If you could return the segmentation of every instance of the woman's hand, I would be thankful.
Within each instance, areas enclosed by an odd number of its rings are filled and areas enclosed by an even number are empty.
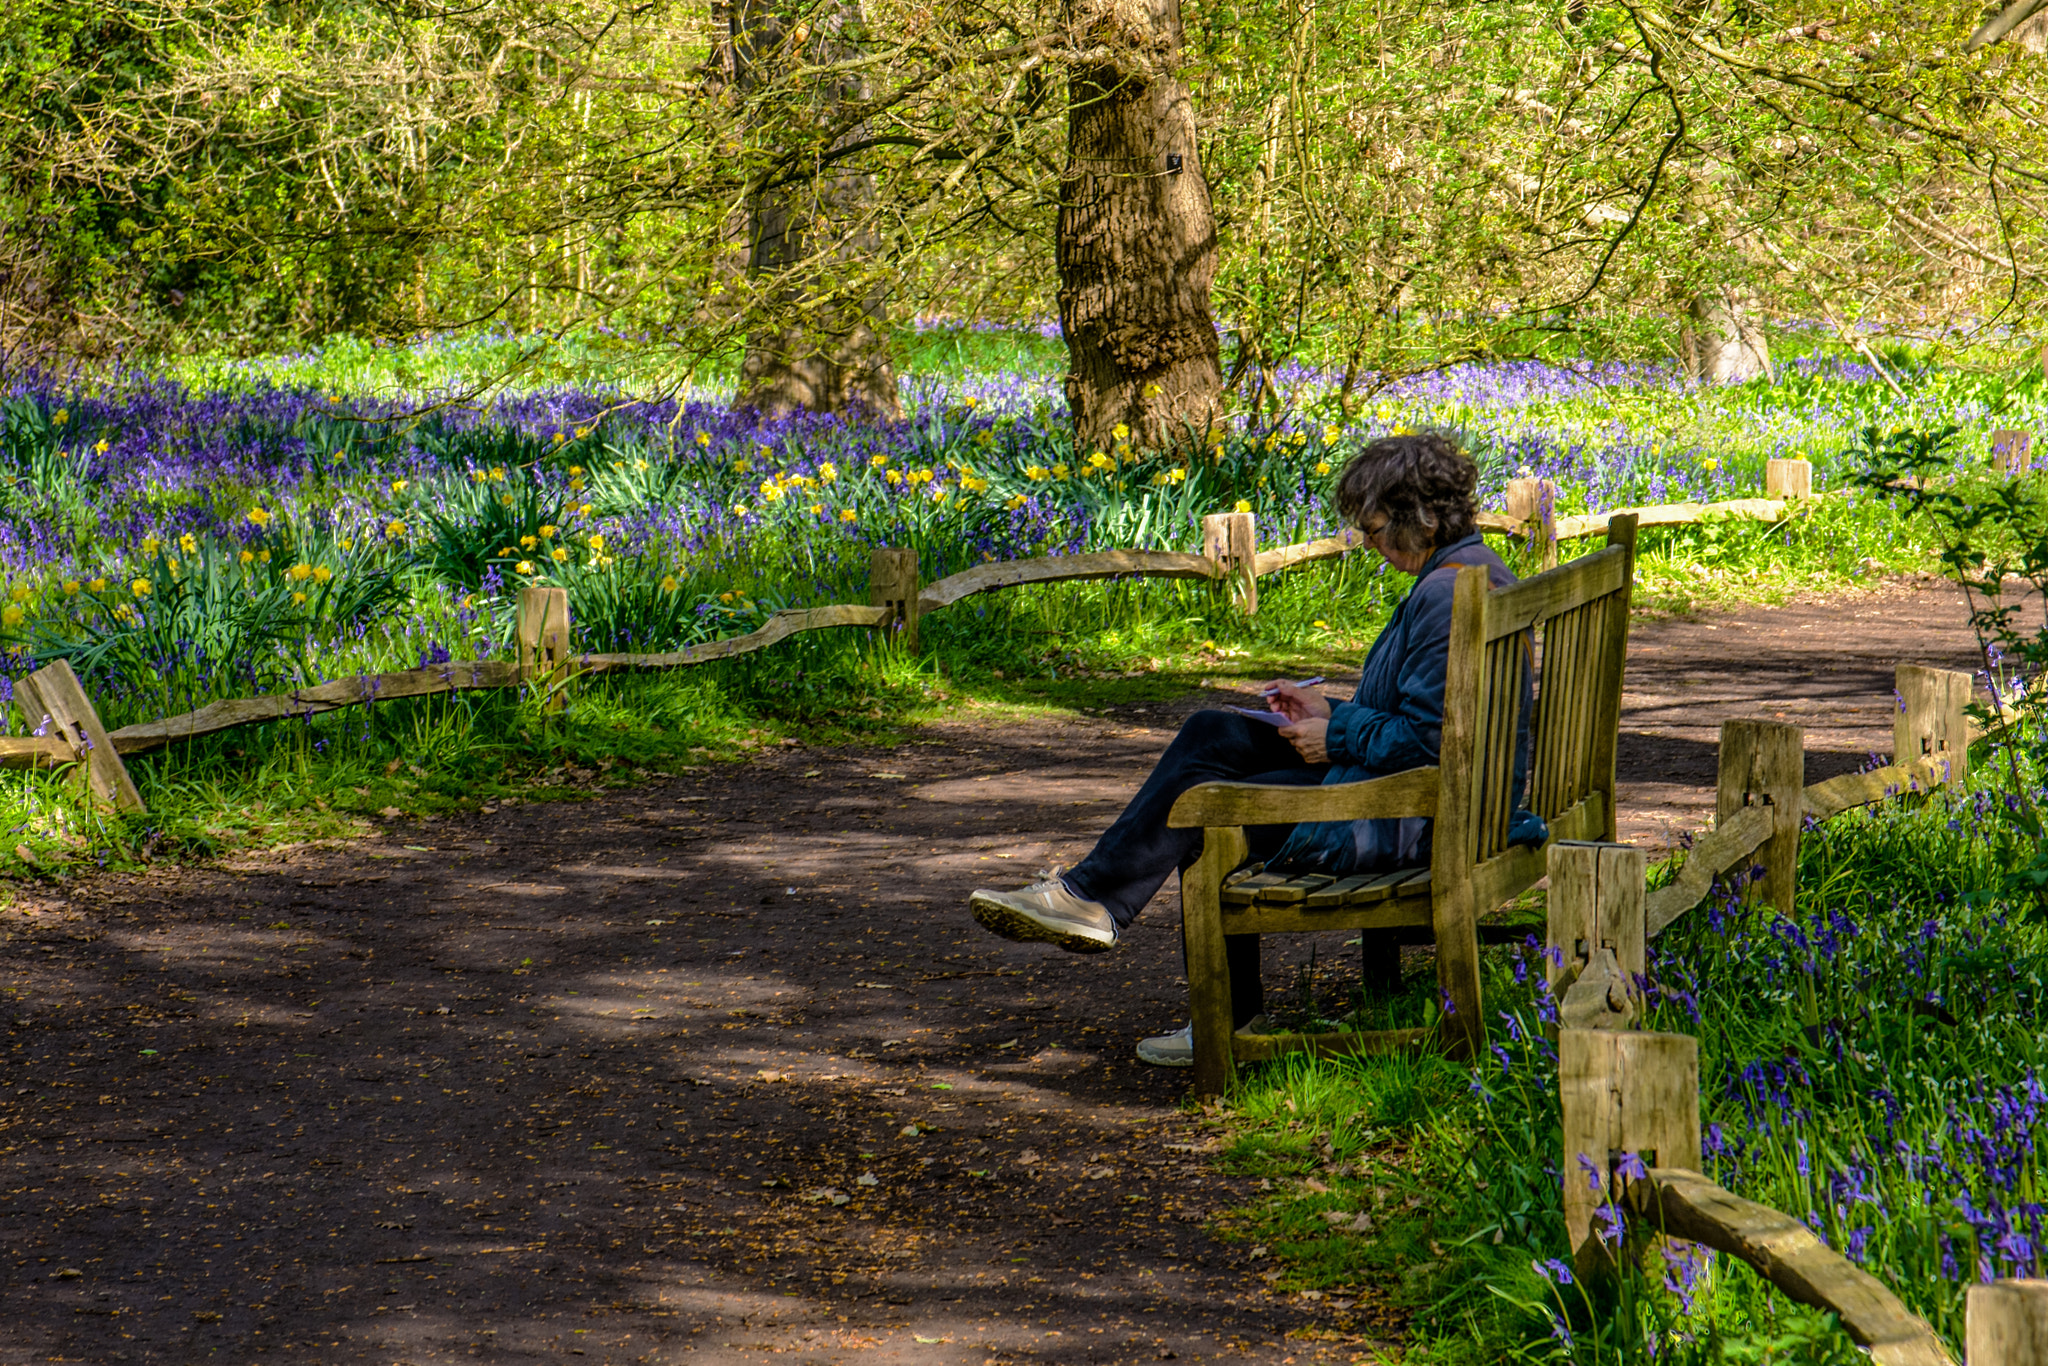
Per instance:
[[[1332,714],[1331,703],[1324,695],[1306,690],[1286,680],[1274,680],[1264,685],[1262,690],[1271,709],[1288,717],[1296,723],[1317,719],[1327,720]]]
[[[1297,721],[1295,724],[1280,728],[1279,734],[1291,742],[1306,762],[1323,763],[1329,761],[1326,742],[1328,726],[1327,707],[1325,702],[1325,715]]]

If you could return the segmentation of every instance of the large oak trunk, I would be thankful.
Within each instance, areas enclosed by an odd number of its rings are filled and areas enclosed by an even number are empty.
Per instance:
[[[762,284],[758,321],[750,327],[739,379],[737,402],[775,417],[792,411],[835,412],[859,408],[892,418],[900,414],[879,266],[880,238],[873,225],[875,190],[871,174],[832,165],[806,172],[799,152],[770,161],[748,201],[748,273]],[[772,80],[793,81],[792,68],[847,57],[853,46],[841,35],[861,28],[858,0],[806,7],[788,0],[736,0],[733,17],[736,74],[742,87],[752,89]],[[828,128],[837,121],[835,107],[859,95],[859,90],[824,84],[790,91],[790,100],[807,103],[806,118]],[[864,124],[844,129],[832,146],[843,147],[865,136]]]
[[[1109,447],[1118,424],[1127,424],[1133,443],[1157,447],[1203,442],[1219,409],[1222,387],[1218,341],[1208,302],[1217,259],[1214,214],[1198,153],[1196,124],[1186,87],[1170,73],[1183,43],[1178,0],[1069,0],[1069,20],[1090,45],[1108,46],[1112,60],[1072,71],[1069,92],[1069,162],[1061,180],[1056,252],[1060,278],[1059,313],[1071,357],[1064,388],[1082,449]]]

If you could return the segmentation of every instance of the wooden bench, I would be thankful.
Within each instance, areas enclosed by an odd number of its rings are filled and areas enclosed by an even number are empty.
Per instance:
[[[1298,1050],[1327,1054],[1377,1051],[1436,1042],[1457,1056],[1474,1056],[1485,1044],[1478,960],[1478,918],[1532,886],[1546,871],[1547,848],[1508,844],[1515,739],[1528,631],[1537,639],[1537,688],[1525,805],[1547,821],[1551,840],[1613,840],[1615,828],[1614,762],[1633,573],[1635,518],[1617,515],[1609,525],[1606,548],[1509,587],[1492,591],[1484,568],[1464,566],[1456,577],[1440,764],[1358,783],[1311,788],[1211,782],[1185,792],[1171,811],[1170,826],[1205,828],[1203,852],[1182,881],[1183,923],[1190,990],[1197,1094],[1217,1094],[1230,1083],[1236,1064]],[[1224,936],[1336,929],[1392,932],[1409,942],[1435,942],[1444,1014],[1432,1029],[1249,1036],[1235,1033]],[[1247,856],[1244,825],[1402,817],[1435,818],[1431,865],[1368,877],[1258,875],[1230,883]]]

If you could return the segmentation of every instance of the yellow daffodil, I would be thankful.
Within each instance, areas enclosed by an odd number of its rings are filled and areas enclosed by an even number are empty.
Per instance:
[[[542,525],[538,530],[538,534],[541,540],[549,540],[553,538],[559,528],[551,524]]]
[[[886,468],[890,462],[890,456],[885,453],[871,457],[869,463],[872,468]]]
[[[247,565],[253,563],[255,559],[255,553],[246,548],[239,553],[238,562],[243,565]]]
[[[1312,621],[1312,626],[1317,629],[1329,629],[1327,621],[1319,620]]]
[[[587,436],[590,428],[578,426],[574,431],[575,438],[579,440]]]
[[[885,479],[891,486],[903,483],[903,478],[899,471],[892,469],[885,470]]]
[[[1026,477],[1033,481],[1043,481],[1048,477],[1049,471],[1044,467],[1034,464],[1026,467],[1024,472]]]
[[[557,431],[553,437],[553,443],[558,446],[565,444],[567,438],[564,433]]]
[[[566,546],[556,546],[550,553],[552,559],[559,564],[569,560],[570,552]]]
[[[1248,513],[1253,511],[1252,504],[1247,500],[1240,499],[1237,502],[1234,510],[1239,513]]]
[[[828,461],[820,464],[818,468],[818,477],[824,483],[829,484],[835,482],[838,476],[836,465],[832,462]]]
[[[0,609],[0,625],[10,629],[19,626],[25,619],[25,609],[19,605],[10,603],[4,609]]]
[[[678,581],[674,575],[667,575],[661,580],[660,589],[666,593],[676,592],[679,586]]]
[[[1115,441],[1124,442],[1129,439],[1130,431],[1126,424],[1119,422],[1112,427],[1112,435]]]
[[[104,455],[109,448],[109,443],[103,438],[93,446],[95,453]]]
[[[139,599],[150,595],[153,591],[153,584],[148,578],[136,578],[130,585],[132,595]]]
[[[271,551],[267,548],[262,548],[257,553],[257,559],[260,564],[268,564],[271,559]]]
[[[1064,481],[1068,479],[1070,472],[1069,467],[1063,462],[1056,462],[1051,468],[1051,473],[1055,480]]]
[[[1023,494],[1015,494],[1005,504],[1006,509],[1013,511],[1025,505],[1028,500]]]
[[[141,545],[144,556],[155,556],[161,547],[159,539],[152,535],[144,538]]]
[[[75,580],[66,580],[63,584],[63,590],[67,596],[75,596],[80,592],[81,586],[79,582]]]
[[[728,604],[732,602],[735,596],[731,591],[724,592],[719,595],[719,602]]]
[[[305,604],[307,600],[307,594],[302,591],[294,591],[291,596],[292,603],[296,606]]]
[[[515,566],[515,572],[521,575],[526,575],[531,576],[534,572],[534,566],[531,561],[521,560]]]
[[[387,539],[394,540],[400,539],[405,535],[406,525],[402,520],[393,520],[384,528],[384,533]]]
[[[10,587],[9,596],[12,601],[23,602],[29,599],[32,595],[32,591],[27,584],[18,582]]]
[[[587,540],[588,547],[594,552],[602,551],[605,545],[605,538],[600,534],[591,534]]]
[[[711,443],[711,436],[706,432],[700,431],[695,434],[696,444],[701,448],[708,448]]]
[[[977,493],[986,491],[990,486],[987,480],[971,475],[965,475],[960,479],[961,487],[967,491]]]
[[[1719,468],[1719,461],[1715,458],[1709,457],[1701,461],[1702,468],[1708,471],[1713,471]]]
[[[1326,461],[1319,461],[1314,467],[1314,473],[1318,475],[1328,475],[1333,470],[1330,462]]]
[[[538,543],[538,537],[531,535],[521,536],[519,543],[520,548],[530,551],[536,547]]]
[[[1334,425],[1326,425],[1321,436],[1325,444],[1333,444],[1338,441],[1341,435],[1341,429]]]
[[[313,567],[312,576],[315,582],[325,584],[332,579],[332,571],[327,567],[323,565]]]
[[[808,506],[808,513],[813,516],[821,516],[824,512],[824,505],[815,503]]]
[[[409,481],[402,479],[392,480],[390,485],[392,493],[397,494],[402,494],[409,485]]]
[[[196,538],[189,532],[180,536],[179,541],[180,548],[188,555],[196,554],[197,548]]]
[[[488,478],[494,482],[504,482],[506,479],[506,473],[503,467],[492,467],[488,472]]]
[[[96,577],[88,581],[87,586],[88,590],[96,594],[104,592],[107,587],[107,580],[103,577]]]
[[[1177,467],[1169,472],[1170,481],[1176,484],[1185,482],[1188,473],[1184,467]]]
[[[312,573],[312,567],[304,562],[300,562],[293,565],[287,572],[287,577],[294,581],[301,582],[310,577]]]
[[[1115,462],[1112,458],[1102,452],[1098,451],[1090,454],[1087,464],[1099,470],[1106,470],[1114,466]]]
[[[844,523],[851,523],[858,520],[858,513],[852,508],[842,509],[839,515],[839,520]]]
[[[59,408],[52,413],[50,421],[53,426],[62,426],[68,422],[68,410],[64,408]]]

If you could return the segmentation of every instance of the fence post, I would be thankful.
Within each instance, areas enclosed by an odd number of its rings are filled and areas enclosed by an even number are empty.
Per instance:
[[[1559,1034],[1559,1069],[1563,1135],[1562,1197],[1570,1247],[1581,1274],[1601,1274],[1614,1268],[1619,1251],[1600,1239],[1598,1210],[1609,1203],[1619,1206],[1623,1183],[1615,1174],[1615,1160],[1624,1152],[1638,1154],[1644,1166],[1701,1169],[1697,1039],[1691,1036],[1648,1032],[1566,1028]]]
[[[1548,848],[1547,971],[1552,997],[1561,1001],[1561,1024],[1567,1028],[1615,1028],[1634,1018],[1640,1009],[1638,981],[1645,973],[1645,855],[1641,849],[1614,843],[1554,841]]]
[[[1804,459],[1772,459],[1767,460],[1766,475],[1766,496],[1771,498],[1792,499],[1803,499],[1812,497],[1812,464]]]
[[[1228,573],[1225,583],[1238,610],[1247,616],[1256,614],[1258,606],[1256,576],[1257,541],[1255,516],[1248,512],[1230,512],[1206,515],[1202,518],[1203,555],[1222,564]]]
[[[1967,778],[1969,733],[1965,708],[1972,698],[1974,682],[1971,674],[1917,665],[1899,665],[1894,673],[1900,708],[1894,726],[1894,763],[1904,764],[1932,755],[1945,755],[1949,764],[1948,781],[1959,784]]]
[[[521,681],[535,683],[549,691],[546,705],[549,710],[559,709],[564,703],[556,684],[566,676],[570,647],[570,625],[567,589],[529,584],[521,586],[517,607],[516,632]]]
[[[1803,814],[1803,729],[1788,723],[1754,720],[1730,720],[1723,723],[1720,742],[1717,806],[1717,819],[1724,822],[1744,807],[1761,806],[1772,808],[1774,833],[1758,848],[1756,858],[1765,870],[1761,898],[1788,918],[1794,910],[1798,845]],[[1757,896],[1753,887],[1747,897]]]
[[[880,625],[886,633],[894,632],[894,638],[913,654],[918,648],[919,596],[921,588],[918,555],[913,548],[876,548],[871,556],[870,589],[871,605],[883,608],[888,614]]]
[[[2003,1279],[1969,1287],[1966,1300],[1966,1360],[1969,1366],[2033,1366],[2048,1361],[2048,1279]]]
[[[48,717],[50,733],[62,738],[82,760],[81,773],[91,792],[123,813],[142,813],[147,809],[96,711],[67,660],[61,658],[16,682],[16,702],[33,731]]]
[[[1994,465],[2001,474],[2011,477],[2025,473],[2031,467],[2031,433],[2025,430],[2002,429],[1992,432],[1991,442]]]
[[[1505,511],[1507,516],[1529,528],[1533,533],[1542,568],[1546,570],[1558,565],[1558,548],[1555,511],[1556,493],[1554,483],[1549,480],[1527,477],[1508,480],[1506,487]]]

